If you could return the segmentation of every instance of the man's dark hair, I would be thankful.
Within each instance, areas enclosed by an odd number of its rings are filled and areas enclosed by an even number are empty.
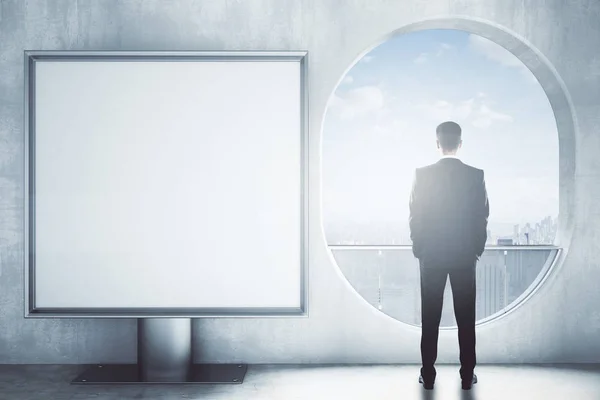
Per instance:
[[[461,127],[456,123],[451,121],[447,121],[440,124],[436,129],[436,135],[442,149],[446,151],[452,151],[457,149],[460,143],[461,139]]]

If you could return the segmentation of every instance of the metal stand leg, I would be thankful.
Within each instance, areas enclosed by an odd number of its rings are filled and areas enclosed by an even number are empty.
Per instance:
[[[159,381],[168,382],[179,382],[186,381],[190,378],[192,370],[192,354],[191,319],[138,319],[138,332],[137,336],[138,356],[138,368],[140,379],[145,382]]]
[[[153,319],[138,319],[138,364],[130,364],[97,365],[90,368],[73,380],[71,384],[140,384],[163,383],[242,383],[247,369],[247,365],[241,364],[193,364],[192,339],[192,327],[190,318],[179,319],[155,318]]]

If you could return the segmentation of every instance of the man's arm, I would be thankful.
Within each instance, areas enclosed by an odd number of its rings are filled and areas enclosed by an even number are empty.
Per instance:
[[[419,182],[419,170],[417,169],[414,174],[409,203],[409,220],[410,236],[412,243],[412,247],[413,255],[417,258],[421,258],[422,234],[421,232],[422,228],[422,203],[419,191],[420,187]]]
[[[487,240],[487,229],[489,214],[489,202],[485,182],[484,172],[482,170],[480,176],[481,181],[478,185],[476,204],[475,202],[477,213],[475,216],[476,226],[475,225],[476,251],[478,259],[483,254]]]

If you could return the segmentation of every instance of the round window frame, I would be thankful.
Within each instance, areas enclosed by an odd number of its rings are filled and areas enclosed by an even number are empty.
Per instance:
[[[576,146],[577,120],[571,96],[563,79],[548,58],[528,40],[506,27],[488,20],[460,15],[435,17],[414,21],[388,33],[360,52],[342,73],[330,92],[321,121],[320,140],[323,141],[323,130],[330,102],[336,91],[350,70],[368,54],[383,43],[396,36],[427,30],[458,30],[477,35],[492,41],[507,50],[521,61],[534,76],[542,88],[550,104],[555,120],[559,142],[559,204],[558,227],[554,244],[555,248],[538,274],[536,278],[520,296],[500,311],[475,322],[477,327],[493,323],[516,311],[541,290],[549,280],[553,279],[562,267],[570,247],[573,231],[575,173],[576,161]],[[338,264],[334,254],[327,242],[327,236],[323,226],[324,218],[321,218],[321,230],[330,256],[335,266],[357,296],[366,302],[346,277]],[[379,313],[407,327],[420,330],[421,326],[414,325],[397,319],[380,311]],[[438,328],[444,331],[457,331],[457,325]],[[320,153],[321,159],[323,149],[321,142]],[[370,304],[374,310],[379,311]]]

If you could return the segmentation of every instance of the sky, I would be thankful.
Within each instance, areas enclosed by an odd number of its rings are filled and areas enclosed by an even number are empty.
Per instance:
[[[331,96],[323,124],[322,138],[323,208],[325,224],[356,222],[388,222],[408,223],[408,201],[415,168],[435,162],[440,158],[435,141],[435,127],[448,119],[458,122],[463,130],[463,147],[458,154],[463,162],[484,170],[490,205],[490,224],[519,224],[538,222],[547,216],[558,216],[558,137],[555,118],[547,97],[532,73],[513,55],[502,47],[482,37],[458,30],[426,30],[393,37],[365,54],[346,74]]]

